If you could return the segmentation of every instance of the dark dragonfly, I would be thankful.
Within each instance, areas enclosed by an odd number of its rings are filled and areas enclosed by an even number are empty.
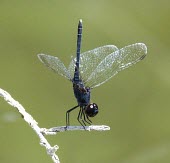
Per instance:
[[[81,43],[82,33],[82,20],[80,20],[78,26],[77,43],[77,47],[76,58],[71,61],[68,70],[63,63],[56,57],[44,54],[37,54],[40,61],[55,72],[63,76],[72,82],[74,94],[77,100],[78,105],[70,109],[66,113],[66,127],[70,125],[69,117],[69,113],[78,107],[80,108],[77,119],[82,126],[86,126],[86,124],[91,124],[92,122],[88,117],[94,117],[98,112],[98,106],[94,103],[90,103],[90,99],[91,89],[101,85],[107,81],[112,77],[122,70],[142,60],[146,56],[147,52],[147,48],[145,44],[141,43],[137,43],[130,45],[123,47],[125,48],[119,49],[113,45],[108,45],[102,46],[86,52],[80,54]]]

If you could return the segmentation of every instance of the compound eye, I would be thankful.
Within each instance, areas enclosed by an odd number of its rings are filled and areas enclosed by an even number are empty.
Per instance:
[[[94,117],[98,112],[98,108],[97,104],[93,103],[88,105],[87,106],[85,109],[85,114],[90,117]]]

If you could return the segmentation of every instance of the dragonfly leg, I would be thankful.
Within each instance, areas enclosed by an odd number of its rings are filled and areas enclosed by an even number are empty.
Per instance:
[[[81,106],[80,109],[77,119],[79,122],[84,128],[85,129],[86,124],[85,123],[83,119],[82,120],[82,115],[84,115],[83,112],[83,108]]]
[[[84,124],[85,122],[88,123],[90,126],[91,124],[92,123],[88,117],[85,113],[84,110],[82,110],[83,114],[82,112],[83,116],[84,119],[82,120],[85,121]],[[86,120],[86,118],[87,118],[87,119]]]
[[[70,109],[66,112],[66,130],[67,128],[70,124],[69,117],[69,113],[78,107],[79,105],[76,106]]]
[[[85,120],[87,123],[91,125],[92,124],[92,121],[90,120],[88,115],[87,114],[85,119],[87,118],[87,120]],[[87,121],[87,120],[89,120]],[[88,122],[88,121],[90,121]]]

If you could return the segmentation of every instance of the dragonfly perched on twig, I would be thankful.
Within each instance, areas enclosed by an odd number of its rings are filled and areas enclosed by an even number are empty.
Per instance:
[[[147,52],[147,48],[145,44],[141,43],[137,43],[123,47],[122,49],[118,49],[115,45],[108,45],[102,46],[86,52],[80,54],[82,34],[82,20],[79,20],[78,26],[77,43],[77,47],[76,58],[71,61],[67,69],[64,64],[60,61],[58,57],[56,57],[44,54],[38,54],[38,57],[42,63],[55,72],[63,76],[72,82],[74,94],[78,104],[74,107],[70,109],[66,112],[66,127],[70,125],[70,121],[69,116],[70,112],[79,107],[80,108],[77,119],[82,126],[86,126],[87,124],[91,124],[92,122],[89,117],[94,117],[98,112],[98,106],[94,103],[90,103],[91,89],[101,85],[117,74],[119,72],[129,67],[142,60],[146,56]]]

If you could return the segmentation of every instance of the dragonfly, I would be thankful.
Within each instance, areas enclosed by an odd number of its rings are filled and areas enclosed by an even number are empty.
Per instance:
[[[82,20],[80,19],[78,24],[77,41],[77,45],[76,58],[72,59],[67,69],[59,58],[54,56],[43,54],[38,54],[38,58],[43,64],[56,73],[63,76],[67,79],[72,82],[74,95],[77,100],[77,105],[66,111],[66,129],[70,124],[70,112],[78,108],[79,108],[77,119],[80,124],[84,127],[89,124],[89,125],[93,124],[90,118],[97,115],[99,111],[97,103],[91,103],[91,90],[94,88],[99,86],[103,84],[114,76],[119,72],[131,66],[144,59],[147,53],[147,46],[143,43],[137,43],[123,47],[123,48],[119,49],[114,45],[106,45],[81,53],[82,28]]]

